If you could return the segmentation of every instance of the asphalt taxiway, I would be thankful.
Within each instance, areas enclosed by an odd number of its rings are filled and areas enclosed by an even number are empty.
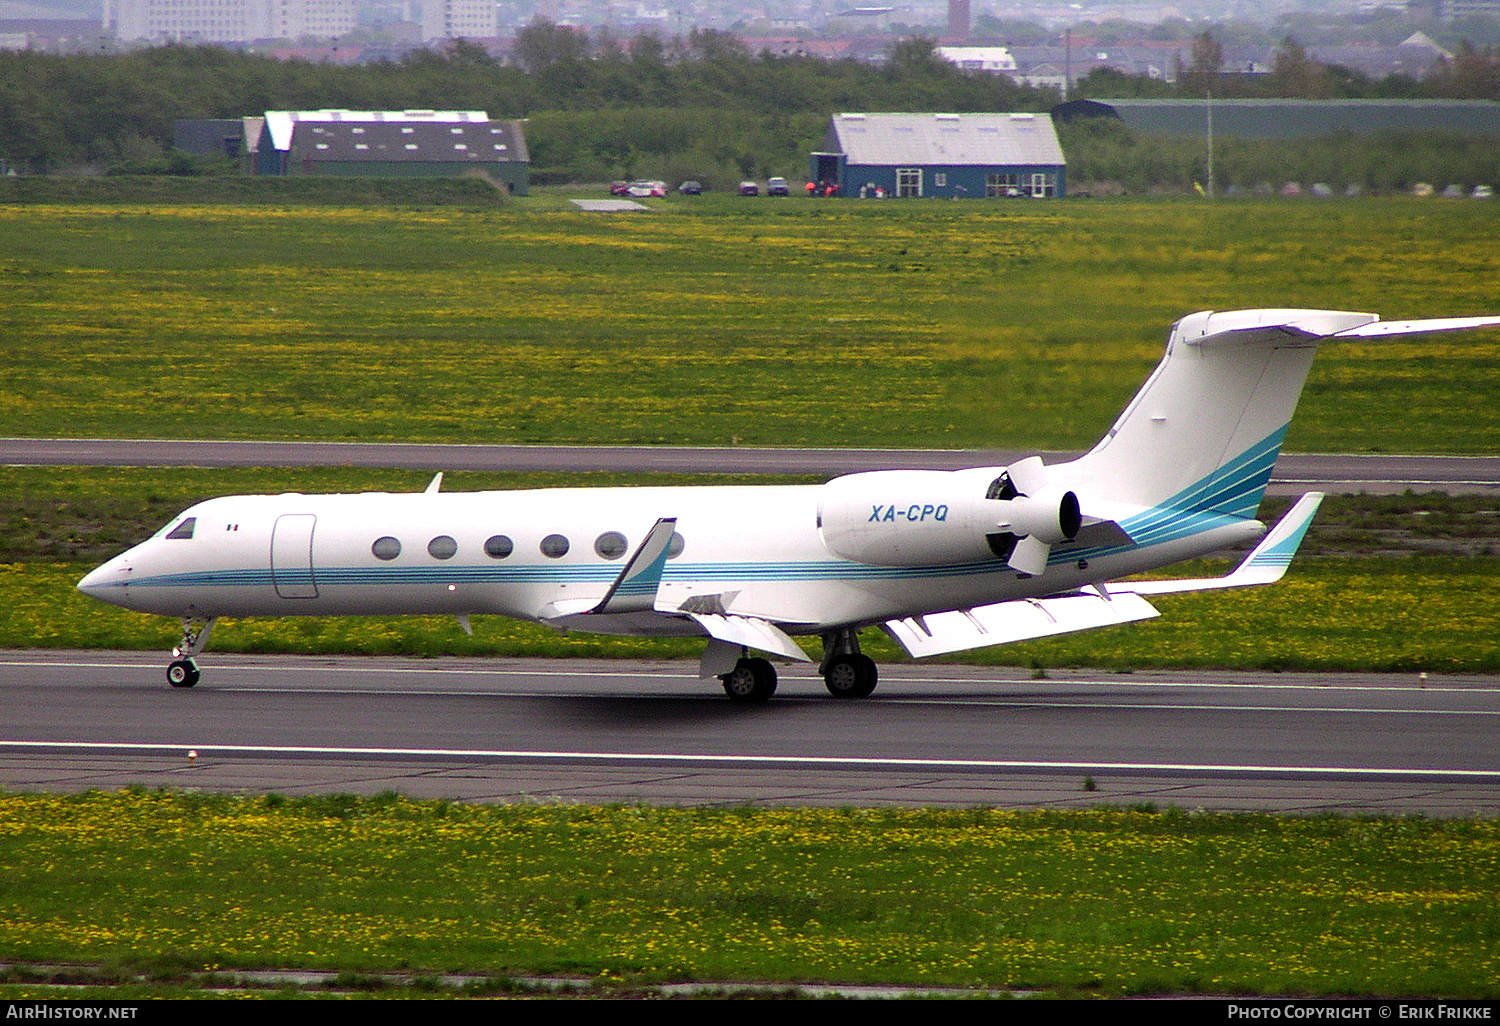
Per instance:
[[[828,476],[877,469],[945,469],[1006,465],[1033,453],[1016,450],[881,450],[792,448],[460,445],[210,440],[0,438],[0,465],[200,467],[355,467],[408,469],[416,471],[473,471],[775,474]],[[1391,494],[1410,490],[1500,495],[1500,457],[1282,453],[1274,469],[1268,494],[1289,495],[1305,492]],[[1077,453],[1040,452],[1048,464],[1072,458]]]

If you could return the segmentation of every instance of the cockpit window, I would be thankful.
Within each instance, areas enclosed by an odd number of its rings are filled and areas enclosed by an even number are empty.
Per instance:
[[[169,532],[164,536],[168,539],[175,539],[177,540],[193,538],[196,521],[195,516],[186,518]]]

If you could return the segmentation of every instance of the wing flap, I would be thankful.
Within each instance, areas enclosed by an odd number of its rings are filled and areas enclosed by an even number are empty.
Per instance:
[[[967,609],[887,621],[882,627],[913,657],[918,658],[1147,619],[1160,615],[1150,603],[1134,594],[1108,594],[1093,590],[1053,598],[1016,600]]]
[[[752,648],[804,662],[812,661],[795,641],[778,627],[768,621],[752,617],[723,614],[699,613],[686,613],[688,617],[697,623],[712,638],[747,648]]]

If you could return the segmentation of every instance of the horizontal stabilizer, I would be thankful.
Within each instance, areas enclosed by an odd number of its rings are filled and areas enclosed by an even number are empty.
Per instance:
[[[1124,594],[1150,595],[1270,584],[1282,578],[1300,545],[1323,498],[1323,493],[1312,492],[1303,495],[1232,573],[1219,578],[1146,581],[1107,585],[1108,590],[1116,596]]]
[[[1384,322],[1379,321],[1336,333],[1338,338],[1362,338],[1447,331],[1496,326],[1500,326],[1500,317],[1486,316],[1482,317],[1448,318]]]
[[[1128,594],[1107,595],[1093,590],[1043,599],[1016,600],[978,607],[888,621],[882,627],[913,657],[918,658],[1147,619],[1159,615],[1156,609],[1139,596]]]
[[[718,640],[783,656],[789,659],[806,662],[812,661],[795,641],[772,623],[758,618],[723,614],[689,613],[689,617],[700,625],[709,636]]]
[[[1300,343],[1314,344],[1325,339],[1372,338],[1500,326],[1500,317],[1489,316],[1429,319],[1383,322],[1374,314],[1315,310],[1250,310],[1198,315],[1206,333],[1196,336],[1189,335],[1183,339],[1188,345],[1206,348],[1249,343],[1270,342],[1283,345]]]

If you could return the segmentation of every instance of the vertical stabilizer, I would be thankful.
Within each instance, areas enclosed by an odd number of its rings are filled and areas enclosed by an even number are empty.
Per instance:
[[[1228,312],[1200,312],[1184,318],[1174,325],[1161,363],[1100,443],[1073,464],[1068,478],[1087,510],[1092,502],[1122,502],[1177,514],[1188,512],[1247,518],[1254,517],[1321,339],[1378,321],[1373,314],[1310,310],[1266,309]]]

